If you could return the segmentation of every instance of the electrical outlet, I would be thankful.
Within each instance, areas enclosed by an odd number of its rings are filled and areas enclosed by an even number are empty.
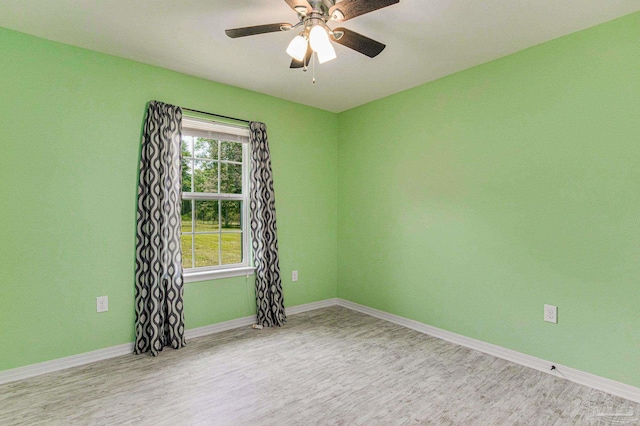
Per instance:
[[[544,321],[553,323],[557,323],[557,307],[553,305],[549,305],[545,304],[544,307]]]
[[[297,282],[298,280],[298,272],[297,270],[293,270],[292,273],[292,280],[293,282]]]
[[[98,313],[103,312],[107,312],[108,310],[108,296],[100,296],[102,297],[97,297],[97,311]]]

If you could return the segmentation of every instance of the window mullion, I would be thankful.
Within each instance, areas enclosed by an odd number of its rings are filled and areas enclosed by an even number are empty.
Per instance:
[[[192,242],[191,246],[192,256],[192,268],[195,268],[196,264],[195,262],[196,258],[195,247],[195,222],[196,218],[195,209],[195,200],[191,200],[192,216],[192,221],[191,238]],[[189,137],[191,138],[190,148],[191,152],[191,157],[190,161],[191,165],[191,183],[190,181],[191,188],[191,192],[194,192],[195,168],[195,162],[194,158],[195,154],[195,142],[193,137]]]
[[[218,200],[218,231],[217,235],[218,239],[218,265],[222,265],[222,240],[220,232],[221,232],[222,215],[221,214],[222,210],[221,208],[222,200]],[[221,160],[221,151],[222,141],[218,141],[218,165],[217,169],[218,173],[217,180],[217,193],[220,194],[221,190],[221,168],[222,164],[220,160]]]
[[[192,208],[192,227],[191,231],[192,239],[192,249],[191,247],[192,255],[192,268],[195,268],[195,222],[196,218],[195,209],[195,200],[191,200]]]
[[[222,204],[222,200],[218,201],[218,219],[219,217],[218,224],[218,243],[219,251],[218,249],[219,259],[218,264],[222,266],[222,236],[221,232],[222,216],[222,210],[221,206]]]
[[[217,160],[218,158],[217,177],[217,193],[220,193],[221,189],[220,181],[221,171],[221,164],[220,160],[221,156],[221,149],[222,141],[218,141],[218,153]]]
[[[190,137],[191,141],[190,145],[191,155],[190,164],[191,162],[191,192],[194,192],[194,188],[195,168],[194,170],[195,164],[194,158],[195,154],[195,142],[193,137]]]
[[[249,204],[250,180],[249,182],[250,175],[249,166],[251,163],[249,159],[249,144],[243,144],[243,153],[242,160],[243,158],[242,173],[242,193],[243,197],[242,206],[242,215],[243,221],[241,225],[242,237],[241,235],[242,247],[242,257],[243,263],[250,263],[250,251],[248,242],[250,238],[250,221]]]
[[[183,199],[188,200],[193,200],[191,199],[200,200],[235,200],[240,201],[244,200],[244,196],[241,194],[232,194],[204,193],[195,192],[191,193],[183,193]]]

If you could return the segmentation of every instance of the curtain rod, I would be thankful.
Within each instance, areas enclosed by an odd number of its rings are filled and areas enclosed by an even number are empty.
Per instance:
[[[207,112],[197,110],[183,107],[181,109],[192,112],[221,118],[226,119],[242,122],[249,124],[251,123],[250,121],[233,117],[226,116]]]

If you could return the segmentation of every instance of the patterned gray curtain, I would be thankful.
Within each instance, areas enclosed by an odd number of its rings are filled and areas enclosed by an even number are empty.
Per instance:
[[[252,245],[256,274],[257,323],[266,326],[283,325],[286,320],[279,264],[276,218],[272,170],[266,128],[264,123],[250,122],[251,164],[251,178],[250,201],[252,240]]]
[[[155,357],[165,345],[177,349],[184,346],[183,284],[180,241],[181,179],[181,132],[182,110],[178,107],[151,100],[148,107],[141,149],[138,194],[135,286],[136,330],[135,354],[150,352]]]

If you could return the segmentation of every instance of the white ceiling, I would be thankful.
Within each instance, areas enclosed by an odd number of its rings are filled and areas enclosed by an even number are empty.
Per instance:
[[[335,112],[339,112],[582,29],[640,10],[640,0],[402,0],[397,4],[353,19],[337,26],[343,26],[386,44],[387,48],[377,58],[371,59],[337,44],[338,59],[315,67],[316,84],[311,84],[311,72],[289,69],[290,59],[285,51],[293,32],[272,33],[236,39],[226,37],[224,29],[269,23],[297,22],[296,14],[281,0],[0,0],[0,26],[49,39],[151,64]]]

